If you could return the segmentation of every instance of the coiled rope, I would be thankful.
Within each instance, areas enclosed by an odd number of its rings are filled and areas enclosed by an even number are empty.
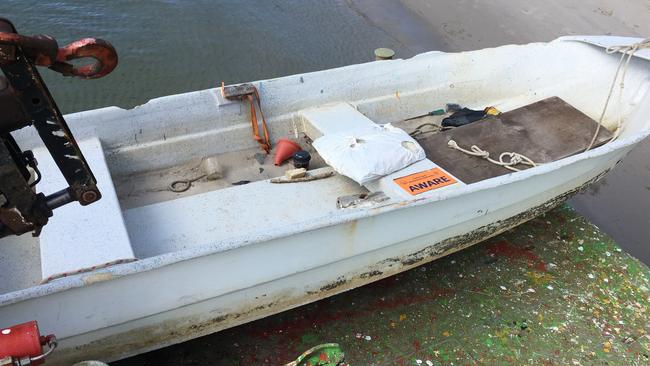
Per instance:
[[[522,170],[514,167],[521,164],[533,167],[538,165],[531,159],[521,154],[514,152],[504,152],[499,155],[499,160],[492,159],[489,152],[480,148],[476,145],[472,145],[469,150],[462,148],[453,140],[449,140],[448,147],[455,149],[464,153],[470,155],[482,158],[492,163],[513,171],[518,171]]]
[[[623,126],[622,109],[622,98],[626,76],[629,66],[629,64],[634,54],[640,49],[650,48],[650,38],[647,38],[639,42],[629,45],[610,46],[606,50],[606,54],[613,54],[618,52],[622,53],[620,60],[610,87],[609,92],[599,119],[597,128],[588,146],[584,151],[590,150],[593,146],[602,127],[603,119],[615,90],[616,83],[619,78],[619,74],[621,74],[618,99],[618,112],[617,127],[610,141],[612,141],[620,135]]]

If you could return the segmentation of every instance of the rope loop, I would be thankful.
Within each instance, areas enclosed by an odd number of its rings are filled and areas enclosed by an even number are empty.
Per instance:
[[[599,118],[596,130],[588,146],[584,151],[585,152],[592,148],[602,127],[603,120],[611,99],[613,95],[617,80],[619,79],[619,75],[621,75],[619,86],[618,101],[618,110],[617,127],[613,135],[609,141],[615,140],[620,134],[623,128],[623,104],[622,97],[625,84],[626,75],[628,70],[629,64],[634,54],[640,49],[650,48],[650,38],[646,38],[639,42],[628,45],[617,45],[607,47],[605,51],[608,54],[613,54],[618,52],[622,53],[609,90],[603,109]]]
[[[606,53],[613,54],[617,52],[621,52],[625,54],[629,52],[633,53],[640,49],[646,48],[650,48],[650,38],[647,38],[639,42],[629,45],[618,45],[610,46],[606,48]]]
[[[462,152],[469,155],[479,157],[485,159],[491,163],[513,171],[518,171],[522,170],[514,167],[520,164],[534,167],[538,165],[531,159],[521,154],[514,152],[505,152],[501,153],[498,160],[491,159],[489,152],[480,148],[476,145],[472,145],[469,150],[460,147],[455,140],[448,140],[448,147]]]

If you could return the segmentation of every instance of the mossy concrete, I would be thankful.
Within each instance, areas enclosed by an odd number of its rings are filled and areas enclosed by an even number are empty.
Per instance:
[[[499,236],[471,248],[401,274],[343,294],[216,334],[115,363],[115,366],[150,365],[282,365],[294,359],[303,351],[321,343],[335,342],[340,344],[350,365],[497,365],[518,364],[541,365],[623,365],[650,364],[650,318],[648,312],[650,301],[650,270],[641,262],[625,253],[608,237],[566,205]]]

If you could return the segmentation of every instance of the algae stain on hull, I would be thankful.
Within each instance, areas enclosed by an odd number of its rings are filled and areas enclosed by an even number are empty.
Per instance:
[[[444,240],[403,256],[388,258],[357,272],[342,274],[334,281],[318,285],[317,291],[309,290],[299,293],[290,288],[273,294],[267,294],[263,286],[258,286],[260,294],[247,304],[238,304],[238,309],[212,309],[210,318],[189,317],[165,321],[159,325],[139,328],[90,343],[55,353],[47,363],[52,366],[73,364],[84,359],[93,358],[111,361],[133,356],[138,352],[154,350],[210,334],[332,296],[394,275],[469,247],[491,237],[495,236],[532,219],[556,207],[606,174],[606,171],[579,187],[554,198],[543,204],[509,218],[479,228],[468,233]]]

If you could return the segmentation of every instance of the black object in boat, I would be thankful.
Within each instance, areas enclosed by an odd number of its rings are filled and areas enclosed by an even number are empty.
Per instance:
[[[448,110],[453,111],[453,114],[448,117],[444,118],[441,123],[442,127],[458,127],[480,120],[484,118],[489,114],[488,111],[489,107],[483,110],[474,110],[454,104],[448,104],[447,107]]]
[[[301,150],[293,154],[293,164],[296,169],[302,168],[307,169],[308,169],[310,160],[311,160],[311,156],[309,152],[304,150]]]

